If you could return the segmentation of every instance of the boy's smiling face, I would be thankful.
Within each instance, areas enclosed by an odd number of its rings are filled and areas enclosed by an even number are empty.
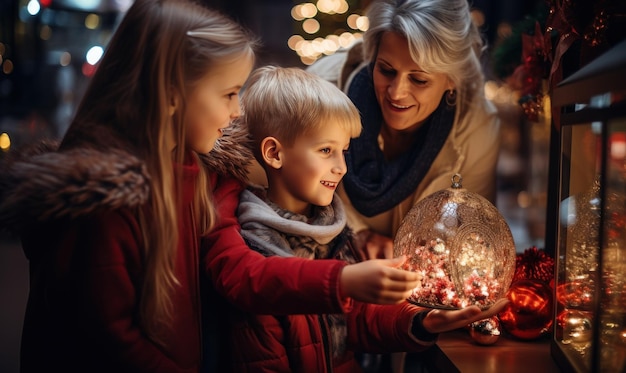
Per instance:
[[[348,148],[350,141],[350,133],[335,122],[331,120],[314,130],[298,136],[292,146],[286,146],[276,141],[277,151],[274,157],[275,164],[268,165],[268,196],[270,200],[284,209],[309,216],[311,205],[326,206],[332,202],[334,192],[347,170],[344,153]]]

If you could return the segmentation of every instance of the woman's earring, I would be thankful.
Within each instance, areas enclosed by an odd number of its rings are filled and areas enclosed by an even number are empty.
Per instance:
[[[456,90],[451,90],[453,89],[446,91],[445,101],[446,99],[446,104],[451,107],[455,106],[456,104],[457,93]]]

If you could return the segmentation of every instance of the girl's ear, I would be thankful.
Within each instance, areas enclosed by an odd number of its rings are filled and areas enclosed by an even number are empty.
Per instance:
[[[170,118],[175,113],[179,106],[179,103],[180,99],[178,94],[176,90],[172,89],[169,106],[168,107],[168,111]]]
[[[276,169],[280,169],[282,166],[282,146],[279,140],[273,137],[267,137],[260,143],[261,153],[262,157],[265,164],[269,167]]]

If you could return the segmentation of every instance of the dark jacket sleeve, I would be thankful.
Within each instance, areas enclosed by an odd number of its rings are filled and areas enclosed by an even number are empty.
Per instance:
[[[265,257],[249,248],[241,236],[236,216],[236,210],[243,185],[234,179],[226,177],[218,178],[213,176],[213,196],[217,206],[219,218],[217,226],[202,240],[201,247],[205,268],[216,291],[241,309],[259,314],[337,313],[349,311],[352,303],[350,299],[341,297],[339,280],[341,272],[346,263],[339,260],[313,260],[297,258]]]

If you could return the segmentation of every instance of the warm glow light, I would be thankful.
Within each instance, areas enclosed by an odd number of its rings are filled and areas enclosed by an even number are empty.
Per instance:
[[[302,9],[302,5],[297,5],[293,7],[291,11],[291,15],[294,20],[300,21],[304,19],[301,9]]]
[[[319,37],[313,40],[307,40],[302,35],[293,35],[289,38],[287,43],[289,47],[297,53],[303,63],[307,65],[311,64],[324,55],[329,55],[334,53],[341,48],[346,48],[350,46],[358,39],[362,38],[361,32],[367,30],[368,26],[367,18],[356,14],[351,14],[346,20],[348,27],[359,32],[355,33],[345,32],[341,35],[332,34]],[[317,0],[312,2],[303,3],[296,5],[291,8],[291,15],[294,20],[302,22],[301,26],[303,31],[308,34],[317,34],[321,29],[320,22],[315,18],[318,13],[335,14],[343,14],[349,11],[350,6],[348,1],[344,0]],[[338,26],[340,29],[345,27]]]
[[[497,30],[497,34],[499,38],[504,39],[512,35],[512,27],[511,23],[503,22],[498,25]]]
[[[40,30],[40,31],[39,35],[42,40],[49,40],[51,36],[52,31],[50,27],[47,25],[43,25]]]
[[[494,81],[485,81],[484,90],[485,96],[488,100],[492,101],[495,97],[498,88],[498,84]]]
[[[357,28],[361,31],[367,31],[369,27],[369,21],[368,17],[364,16],[361,16],[357,18],[356,23]]]
[[[310,65],[314,63],[317,59],[317,58],[308,57],[303,56],[301,59],[302,63],[306,65]]]
[[[287,43],[290,49],[295,50],[296,50],[297,43],[305,39],[300,35],[292,35],[288,40],[288,42]]]
[[[6,132],[2,132],[4,133],[0,134],[0,150],[5,151],[6,151],[10,148],[11,144],[11,141],[9,136]]]
[[[319,31],[320,27],[320,25],[318,21],[314,19],[307,19],[302,23],[302,27],[304,31],[310,34],[313,34]]]
[[[353,29],[357,29],[357,19],[361,16],[357,14],[350,14],[352,15],[348,16],[346,22],[349,27]]]
[[[517,105],[518,99],[519,101],[518,92],[513,90],[509,85],[505,84],[501,85],[494,81],[487,81],[484,86],[485,96],[488,100],[498,104],[504,104]]]
[[[317,38],[312,41],[312,46],[314,50],[318,56],[322,54],[325,51],[324,44],[325,39],[321,38]]]
[[[338,6],[336,9],[336,13],[341,14],[342,14],[348,11],[349,7],[348,3],[344,0],[340,0]]]
[[[623,133],[616,133],[611,135],[610,146],[610,154],[611,158],[618,160],[623,160],[626,156],[626,135]]]
[[[302,57],[310,57],[314,55],[314,52],[310,41],[306,41],[301,44],[301,45],[297,52]]]
[[[342,14],[349,10],[349,4],[344,0],[318,0],[317,4],[317,8],[318,8],[320,12],[330,14]]]
[[[331,54],[335,52],[339,47],[338,41],[327,38],[322,42],[322,46],[323,50],[322,53],[327,54]]]
[[[317,3],[317,8],[318,8],[320,12],[329,14],[334,13],[334,7],[335,5],[333,0],[319,0]]]
[[[8,75],[12,73],[14,68],[13,63],[10,59],[6,59],[3,63],[2,66],[2,70],[4,74]]]
[[[100,23],[100,17],[96,14],[91,14],[87,15],[85,19],[85,26],[86,28],[94,30],[94,29],[99,28],[98,27]]]
[[[339,38],[339,42],[340,46],[346,48],[353,44],[355,40],[353,34],[346,32],[345,32],[341,34]]]
[[[523,208],[527,208],[530,206],[531,202],[531,198],[528,192],[526,191],[520,191],[517,196],[517,202],[519,207]]]
[[[471,11],[471,17],[474,24],[478,27],[480,27],[484,25],[485,21],[485,16],[483,12],[475,9]]]
[[[316,16],[317,14],[318,9],[317,8],[314,4],[310,3],[303,3],[300,11],[303,18],[311,18]]]
[[[5,52],[5,46],[4,44],[0,42],[0,56],[4,54]]]
[[[71,62],[71,55],[69,52],[65,51],[66,52],[61,53],[60,60],[59,62],[61,66],[68,66]]]

